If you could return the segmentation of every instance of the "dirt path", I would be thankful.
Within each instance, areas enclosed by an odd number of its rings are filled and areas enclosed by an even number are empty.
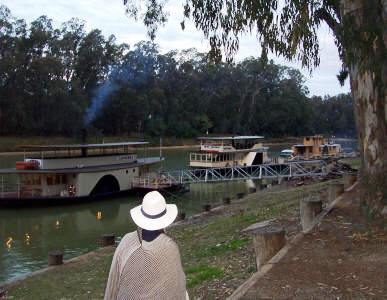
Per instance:
[[[313,232],[307,235],[277,264],[246,293],[243,299],[387,299],[387,232],[367,222],[360,211],[358,194],[355,190],[345,196],[344,200],[340,202],[339,207],[335,208]]]

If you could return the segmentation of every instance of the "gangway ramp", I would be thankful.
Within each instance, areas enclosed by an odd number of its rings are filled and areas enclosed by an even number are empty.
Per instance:
[[[163,172],[163,175],[173,182],[186,183],[201,183],[227,181],[257,179],[275,179],[297,177],[317,177],[327,175],[326,164],[323,160],[311,160],[309,161],[304,161],[290,162],[279,164],[265,164],[249,166],[236,166],[220,168],[210,168],[188,169]]]

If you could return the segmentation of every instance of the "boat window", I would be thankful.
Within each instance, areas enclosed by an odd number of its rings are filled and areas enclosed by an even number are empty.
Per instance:
[[[53,179],[52,175],[47,175],[47,185],[52,185],[53,183]]]
[[[62,176],[61,174],[61,183],[63,184],[67,184],[67,176],[63,174]]]

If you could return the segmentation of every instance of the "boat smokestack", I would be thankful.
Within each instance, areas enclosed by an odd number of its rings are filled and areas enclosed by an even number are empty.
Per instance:
[[[81,142],[82,144],[86,144],[87,138],[87,130],[86,128],[82,128],[81,133]]]
[[[81,133],[81,144],[86,144],[87,142],[87,128],[83,127],[85,128],[82,128]],[[82,157],[86,157],[87,155],[87,148],[82,148],[81,151]]]

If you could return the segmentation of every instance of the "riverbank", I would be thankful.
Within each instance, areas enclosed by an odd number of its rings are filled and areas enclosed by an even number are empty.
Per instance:
[[[56,136],[52,137],[38,136],[25,137],[7,136],[0,137],[0,155],[16,155],[25,153],[17,148],[22,145],[40,145],[63,144],[76,144],[80,143],[80,137],[64,137]],[[187,148],[198,147],[198,140],[195,138],[186,138],[164,137],[162,140],[162,149],[183,149]],[[118,142],[134,140],[144,140],[144,136],[136,135],[138,136],[116,136],[98,137],[92,136],[87,139],[87,143],[101,143]],[[301,138],[295,137],[285,137],[281,138],[268,138],[263,140],[264,144],[268,146],[277,145],[281,145],[288,146],[288,145],[300,142]],[[159,138],[145,137],[145,139],[151,143],[148,149],[160,149],[160,142]]]
[[[275,186],[271,189],[248,195],[240,200],[232,200],[231,204],[219,207],[210,212],[195,216],[169,229],[168,233],[176,240],[180,247],[183,264],[187,277],[187,286],[191,297],[216,298],[224,298],[228,296],[255,271],[254,255],[251,238],[240,233],[242,229],[253,223],[272,218],[276,218],[288,228],[288,237],[294,236],[299,230],[298,209],[299,199],[310,193],[322,192],[329,182],[320,182],[301,187],[293,187],[293,184],[289,185]],[[13,299],[57,299],[65,297],[67,299],[102,299],[110,264],[114,249],[110,248],[105,251],[97,251],[97,255],[87,256],[87,259],[76,260],[27,279],[20,282],[8,290],[8,298]]]
[[[0,155],[18,155],[26,153],[17,148],[23,145],[41,145],[64,144],[80,144],[80,138],[60,137],[46,137],[38,136],[26,137],[4,136],[0,138]],[[197,139],[179,139],[171,137],[163,138],[161,149],[172,149],[189,148],[197,146]],[[144,137],[136,136],[109,136],[105,137],[89,137],[87,140],[88,143],[103,143],[118,142],[136,140],[143,140]],[[160,149],[159,140],[145,137],[145,139],[151,143],[148,149]]]
[[[386,281],[387,277],[387,228],[378,223],[367,220],[361,209],[360,186],[355,185],[338,198],[333,210],[324,217],[310,233],[299,236],[298,242],[291,244],[287,253],[282,259],[277,259],[271,264],[266,265],[266,270],[255,274],[248,280],[249,285],[245,284],[233,295],[232,299],[370,299],[386,299],[387,291]]]

